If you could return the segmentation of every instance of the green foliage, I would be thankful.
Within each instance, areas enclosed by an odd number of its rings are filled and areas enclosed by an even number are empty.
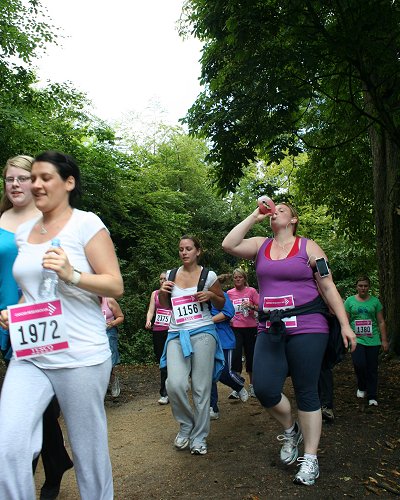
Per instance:
[[[121,362],[129,364],[154,364],[155,360],[153,351],[152,336],[151,332],[144,329],[147,308],[149,298],[146,293],[132,293],[128,289],[123,298],[118,301],[124,313],[125,319],[123,324],[119,327],[119,350],[121,357]]]
[[[1,28],[0,37],[0,65],[13,66],[13,57],[17,57],[26,63],[31,62],[33,58],[38,55],[38,51],[45,48],[47,43],[51,42],[55,43],[57,39],[55,27],[49,24],[47,16],[38,0],[28,0],[24,1],[16,0],[1,0],[0,5],[0,24]]]
[[[303,139],[307,148],[314,147],[309,133],[329,124],[333,127],[345,121],[348,129],[347,141],[358,136],[369,125],[378,123],[389,131],[393,140],[398,141],[398,84],[400,64],[395,52],[400,36],[399,26],[400,12],[397,2],[364,0],[322,2],[318,0],[303,2],[299,0],[262,2],[249,0],[239,3],[233,0],[209,2],[205,0],[189,0],[186,5],[186,24],[183,29],[191,32],[205,43],[202,58],[202,79],[205,89],[190,109],[186,119],[192,129],[210,139],[212,148],[208,158],[218,163],[217,176],[221,189],[230,190],[235,187],[246,165],[258,156],[280,161],[286,152],[291,155],[300,151],[301,146],[297,139]],[[329,146],[334,142],[334,137],[330,137]],[[331,104],[324,109],[325,101]],[[366,91],[370,100],[366,101]]]
[[[119,346],[121,361],[121,363],[140,365],[151,365],[156,362],[153,351],[152,338],[150,331],[142,329],[137,331],[134,337],[123,334],[126,330],[124,329],[119,337]]]
[[[33,60],[43,51],[48,43],[56,43],[58,37],[57,28],[50,24],[39,1],[35,0],[6,0],[1,2],[0,20],[0,161],[3,165],[8,157],[22,153],[34,155],[47,149],[66,151],[79,157],[79,150],[91,143],[101,143],[105,146],[114,142],[113,133],[108,126],[91,116],[88,111],[89,103],[85,95],[66,83],[60,84],[48,83],[45,88],[38,88],[36,76],[32,67]]]
[[[326,205],[329,213],[336,221],[339,230],[356,242],[371,246],[371,242],[375,242],[374,211],[374,195],[372,179],[372,163],[370,145],[366,131],[366,120],[357,117],[353,110],[333,106],[328,102],[320,102],[313,112],[325,117],[330,116],[329,122],[318,119],[318,126],[307,133],[307,140],[315,147],[309,155],[307,160],[296,175],[299,188],[303,194],[302,198],[303,202],[315,205]],[[349,115],[344,119],[345,114]]]

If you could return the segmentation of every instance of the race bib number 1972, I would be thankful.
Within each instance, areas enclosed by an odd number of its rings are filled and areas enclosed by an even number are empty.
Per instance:
[[[67,350],[69,347],[67,334],[65,330],[64,318],[61,301],[58,299],[47,302],[23,304],[8,306],[9,330],[11,342],[14,353],[16,359],[21,359],[32,358],[38,356],[51,354]]]

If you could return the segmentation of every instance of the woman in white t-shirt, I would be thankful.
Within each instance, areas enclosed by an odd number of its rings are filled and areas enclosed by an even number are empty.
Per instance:
[[[211,386],[214,370],[214,378],[218,377],[219,373],[223,366],[224,358],[208,303],[211,302],[217,309],[222,309],[226,300],[216,275],[213,271],[209,271],[203,290],[198,292],[197,287],[202,269],[198,262],[201,252],[200,242],[194,236],[183,236],[179,243],[179,256],[183,264],[178,270],[174,281],[169,281],[169,271],[167,275],[167,280],[162,283],[159,294],[160,304],[166,307],[172,305],[172,314],[165,352],[168,375],[166,386],[174,417],[181,426],[174,442],[175,449],[183,450],[189,447],[193,455],[203,455],[207,453],[206,439],[210,428],[210,419],[209,415]],[[190,404],[187,392],[190,382],[194,409]],[[165,356],[161,361],[160,366],[165,366]]]
[[[71,208],[80,191],[80,172],[75,162],[70,156],[49,150],[35,158],[31,171],[32,191],[37,208],[42,212],[42,216],[21,225],[16,232],[18,253],[13,270],[14,276],[23,293],[23,300],[27,303],[41,302],[38,293],[43,268],[54,270],[58,276],[58,297],[61,301],[65,330],[61,328],[62,320],[57,323],[58,332],[68,349],[24,359],[15,359],[20,343],[34,350],[37,337],[29,331],[21,343],[20,336],[15,335],[14,354],[7,371],[0,400],[0,449],[8,452],[0,454],[0,498],[35,498],[35,488],[32,476],[31,463],[41,450],[41,417],[50,400],[56,394],[63,414],[73,455],[76,475],[81,498],[113,499],[112,472],[108,449],[107,428],[104,401],[111,370],[111,357],[104,319],[99,303],[99,296],[120,297],[123,292],[123,284],[112,240],[102,221],[95,214]],[[4,329],[9,327],[7,310],[2,310],[0,324]],[[59,237],[61,247],[51,248],[51,240]],[[52,313],[48,305],[48,317]]]

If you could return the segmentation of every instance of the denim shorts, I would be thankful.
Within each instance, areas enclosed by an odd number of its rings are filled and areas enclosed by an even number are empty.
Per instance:
[[[112,365],[113,367],[118,364],[120,363],[120,357],[118,349],[118,330],[115,326],[111,328],[107,329],[107,335],[109,340],[109,344],[112,355],[111,360],[112,358]]]

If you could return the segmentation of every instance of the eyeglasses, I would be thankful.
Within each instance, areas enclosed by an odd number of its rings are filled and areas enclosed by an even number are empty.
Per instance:
[[[31,176],[27,176],[22,175],[15,177],[9,176],[5,178],[6,185],[7,184],[13,184],[16,180],[20,184],[28,182],[30,179],[31,181]]]

